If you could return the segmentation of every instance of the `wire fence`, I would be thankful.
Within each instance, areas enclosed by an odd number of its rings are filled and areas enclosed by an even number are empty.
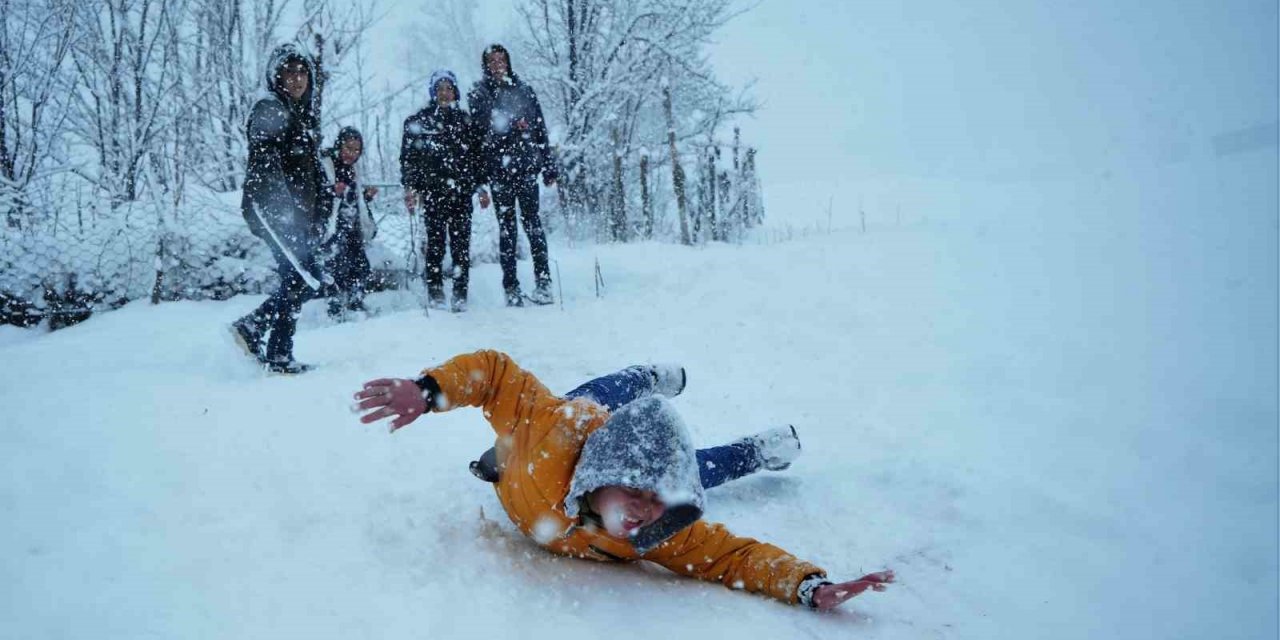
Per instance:
[[[175,196],[111,205],[76,195],[72,202],[35,215],[14,216],[12,209],[0,225],[0,323],[31,327],[46,321],[52,330],[82,321],[97,311],[115,308],[134,300],[224,300],[240,294],[267,294],[277,287],[276,263],[265,243],[251,234],[241,214],[240,193],[189,189]],[[561,207],[561,187],[541,190],[541,218],[547,234],[570,243],[680,237],[665,177],[657,175],[651,187],[643,174],[641,182],[622,180],[624,193],[613,201],[644,201],[639,211],[609,211],[607,206]],[[718,150],[710,146],[697,160],[690,190],[689,221],[692,242],[740,242],[744,233],[763,219],[762,195],[751,148],[740,165],[735,148],[733,170],[717,171]],[[385,182],[364,185],[379,187],[379,195],[369,204],[378,232],[365,248],[373,272],[366,288],[371,291],[394,289],[424,290],[424,216],[405,211],[401,184]],[[498,223],[491,209],[472,211],[471,264],[498,263]],[[527,237],[518,233],[517,257],[528,257]]]
[[[28,220],[20,227],[0,226],[0,324],[31,326],[47,321],[54,330],[80,321],[99,310],[116,308],[132,300],[149,299],[153,301],[226,299],[236,295],[270,293],[278,284],[274,261],[266,245],[250,233],[240,211],[238,192],[225,194],[207,192],[189,195],[179,209],[155,203],[134,203],[114,209],[88,208],[39,220]],[[422,252],[425,235],[423,216],[405,211],[402,190],[399,184],[376,184],[381,191],[369,205],[378,233],[365,247],[373,270],[370,291],[421,286],[425,263]],[[493,214],[473,216],[472,263],[497,262],[497,226]]]

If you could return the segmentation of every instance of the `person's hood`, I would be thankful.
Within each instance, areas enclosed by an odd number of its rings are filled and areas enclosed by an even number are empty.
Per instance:
[[[454,106],[458,105],[461,97],[461,93],[456,76],[452,71],[445,69],[439,69],[432,72],[429,86],[430,100],[432,104],[437,104],[437,86],[440,81],[445,79],[449,80],[454,87],[458,100],[455,101]]]
[[[333,145],[329,150],[329,155],[338,161],[340,153],[343,144],[349,140],[359,140],[363,145],[363,137],[360,131],[352,126],[346,126],[341,129],[338,134]]]
[[[278,72],[281,67],[290,62],[302,62],[308,70],[309,82],[307,91],[303,98],[302,102],[307,104],[311,101],[316,84],[315,66],[313,60],[298,45],[291,43],[287,43],[276,47],[271,54],[269,62],[265,69],[265,86],[268,92],[275,95],[288,104],[289,100],[287,95],[278,83]]]
[[[664,397],[652,396],[634,401],[620,408],[598,429],[589,436],[579,457],[565,502],[565,512],[570,517],[578,517],[584,497],[591,492],[605,486],[622,486],[651,491],[657,494],[666,507],[664,514],[654,523],[636,530],[631,537],[631,543],[641,556],[699,519],[704,511],[704,491],[699,478],[695,449],[688,431],[673,405]]]
[[[508,75],[512,83],[517,83],[518,79],[514,69],[514,63],[508,50],[500,44],[493,43],[482,52],[482,72],[486,80],[497,82],[497,79],[493,78],[488,68],[487,61],[490,54],[497,52],[504,53],[508,64]]]

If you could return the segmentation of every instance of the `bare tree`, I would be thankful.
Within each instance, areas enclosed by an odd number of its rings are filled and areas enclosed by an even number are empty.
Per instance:
[[[727,116],[753,111],[755,103],[716,80],[704,53],[713,33],[730,19],[729,0],[526,0],[518,7],[525,26],[524,48],[534,61],[534,73],[562,139],[560,154],[569,202],[587,216],[617,208],[598,206],[618,192],[611,178],[619,173],[612,164],[616,153],[627,162],[635,160],[633,150],[640,146],[669,144],[669,131],[682,140],[698,135],[710,135]],[[668,122],[664,88],[669,89],[674,112]]]
[[[327,96],[326,92],[337,70],[341,70],[350,55],[357,50],[364,36],[375,22],[376,0],[361,1],[343,0],[303,0],[305,18],[297,34],[297,40],[309,46],[316,68],[316,86],[313,92],[314,109],[324,125],[325,119],[325,103],[330,100],[337,103],[345,103],[353,93],[363,86],[361,81],[347,81],[340,85],[343,96]]]
[[[75,24],[77,5],[74,1],[55,0],[20,2],[15,6],[8,0],[0,0],[0,209],[5,209],[7,226],[20,227],[31,206],[29,190],[36,179],[58,169],[48,165],[51,155],[60,148],[67,103],[59,90],[59,78],[76,37]]]
[[[83,3],[75,19],[79,36],[71,50],[75,74],[69,93],[72,99],[71,129],[98,157],[97,172],[79,172],[109,197],[112,207],[137,200],[140,193],[144,157],[169,121],[161,118],[165,113],[163,106],[178,79],[178,70],[163,54],[165,38],[172,38],[177,31],[168,27],[170,21],[183,19],[189,0],[90,0]]]
[[[420,17],[405,28],[409,54],[405,57],[411,72],[426,78],[434,68],[448,68],[455,72],[464,85],[478,78],[480,71],[480,53],[487,44],[480,38],[476,14],[478,5],[476,0],[426,0],[421,4]]]
[[[258,84],[260,75],[250,68],[245,32],[246,28],[243,3],[217,0],[196,0],[189,19],[194,25],[194,41],[179,61],[185,70],[183,79],[184,101],[194,94],[201,97],[191,105],[196,124],[188,129],[189,136],[185,142],[193,166],[201,182],[217,191],[231,191],[239,188],[239,178],[243,174],[246,152],[243,125],[251,93]]]

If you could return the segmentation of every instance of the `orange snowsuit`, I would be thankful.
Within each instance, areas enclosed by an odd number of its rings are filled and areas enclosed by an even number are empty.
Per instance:
[[[641,556],[628,541],[616,539],[565,514],[565,500],[582,449],[588,436],[609,418],[609,410],[586,398],[567,400],[551,393],[536,377],[520,368],[506,353],[486,350],[454,357],[442,365],[423,371],[437,382],[441,390],[435,411],[446,411],[463,406],[480,407],[497,435],[496,450],[502,478],[494,485],[497,496],[513,523],[525,534],[553,553],[602,561],[648,560],[679,574],[723,583],[726,587],[761,593],[795,605],[799,585],[808,575],[826,575],[823,570],[772,545],[733,535],[722,525],[698,520]]]

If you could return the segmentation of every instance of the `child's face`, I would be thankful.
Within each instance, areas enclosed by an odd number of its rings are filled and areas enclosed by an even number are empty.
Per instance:
[[[446,78],[439,81],[436,86],[436,98],[438,103],[443,106],[447,107],[453,104],[457,99],[457,92],[453,83]]]
[[[650,525],[661,517],[665,511],[665,505],[654,492],[619,486],[606,486],[591,493],[590,500],[591,506],[600,515],[609,535],[617,539],[626,540],[640,528]]]
[[[354,137],[343,142],[339,151],[341,161],[348,166],[353,165],[358,161],[362,153],[362,142]]]

